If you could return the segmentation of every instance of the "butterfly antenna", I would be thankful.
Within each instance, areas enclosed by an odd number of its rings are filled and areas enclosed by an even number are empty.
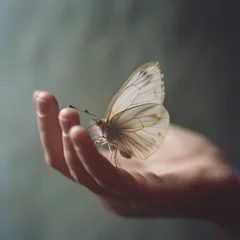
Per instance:
[[[97,116],[91,113],[87,110],[81,110],[71,105],[69,105],[69,107],[77,110],[81,112],[83,112],[90,115],[94,117],[95,117]]]

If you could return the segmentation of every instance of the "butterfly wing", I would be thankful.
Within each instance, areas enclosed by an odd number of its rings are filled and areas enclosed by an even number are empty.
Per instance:
[[[148,103],[153,103],[162,104],[164,100],[164,83],[162,79],[164,75],[161,73],[160,66],[158,62],[150,62],[143,65],[136,70],[128,79],[113,98],[108,107],[106,114],[106,120],[107,122],[115,115],[131,107],[140,105]]]
[[[117,129],[117,136],[119,148],[122,151],[130,155],[144,160],[157,150],[167,132],[169,124],[169,114],[162,104],[164,100],[164,84],[162,78],[162,74],[158,63],[154,62],[144,64],[144,65],[137,69],[122,87],[112,100],[107,111],[106,121],[112,128]]]

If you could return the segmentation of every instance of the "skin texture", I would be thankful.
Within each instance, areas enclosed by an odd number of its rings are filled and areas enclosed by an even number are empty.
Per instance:
[[[231,224],[238,219],[239,208],[238,204],[240,199],[239,180],[237,175],[220,149],[203,136],[182,127],[171,125],[164,141],[157,151],[146,162],[135,159],[125,159],[118,155],[118,170],[109,160],[109,153],[100,154],[95,147],[88,134],[80,124],[79,114],[74,110],[67,108],[60,111],[55,97],[48,92],[36,91],[33,96],[36,107],[39,132],[47,164],[68,178],[93,192],[100,201],[104,207],[116,214],[127,217],[188,217],[215,221],[222,225]]]

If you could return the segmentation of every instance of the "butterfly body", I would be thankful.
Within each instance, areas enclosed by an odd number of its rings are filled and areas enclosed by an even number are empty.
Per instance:
[[[117,138],[117,129],[116,129],[112,127],[107,123],[105,119],[93,119],[93,120],[95,124],[99,129],[102,137],[104,138],[102,139],[105,139],[110,142],[114,141],[114,138]]]

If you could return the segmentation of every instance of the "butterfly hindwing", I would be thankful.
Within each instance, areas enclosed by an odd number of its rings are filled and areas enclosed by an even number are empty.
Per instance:
[[[141,159],[145,159],[155,152],[159,146],[162,142],[167,132],[169,123],[169,115],[166,109],[162,105],[156,104],[145,104],[143,105],[134,107],[116,115],[112,120],[111,123],[118,128],[119,144],[119,148],[128,153],[128,154]]]

